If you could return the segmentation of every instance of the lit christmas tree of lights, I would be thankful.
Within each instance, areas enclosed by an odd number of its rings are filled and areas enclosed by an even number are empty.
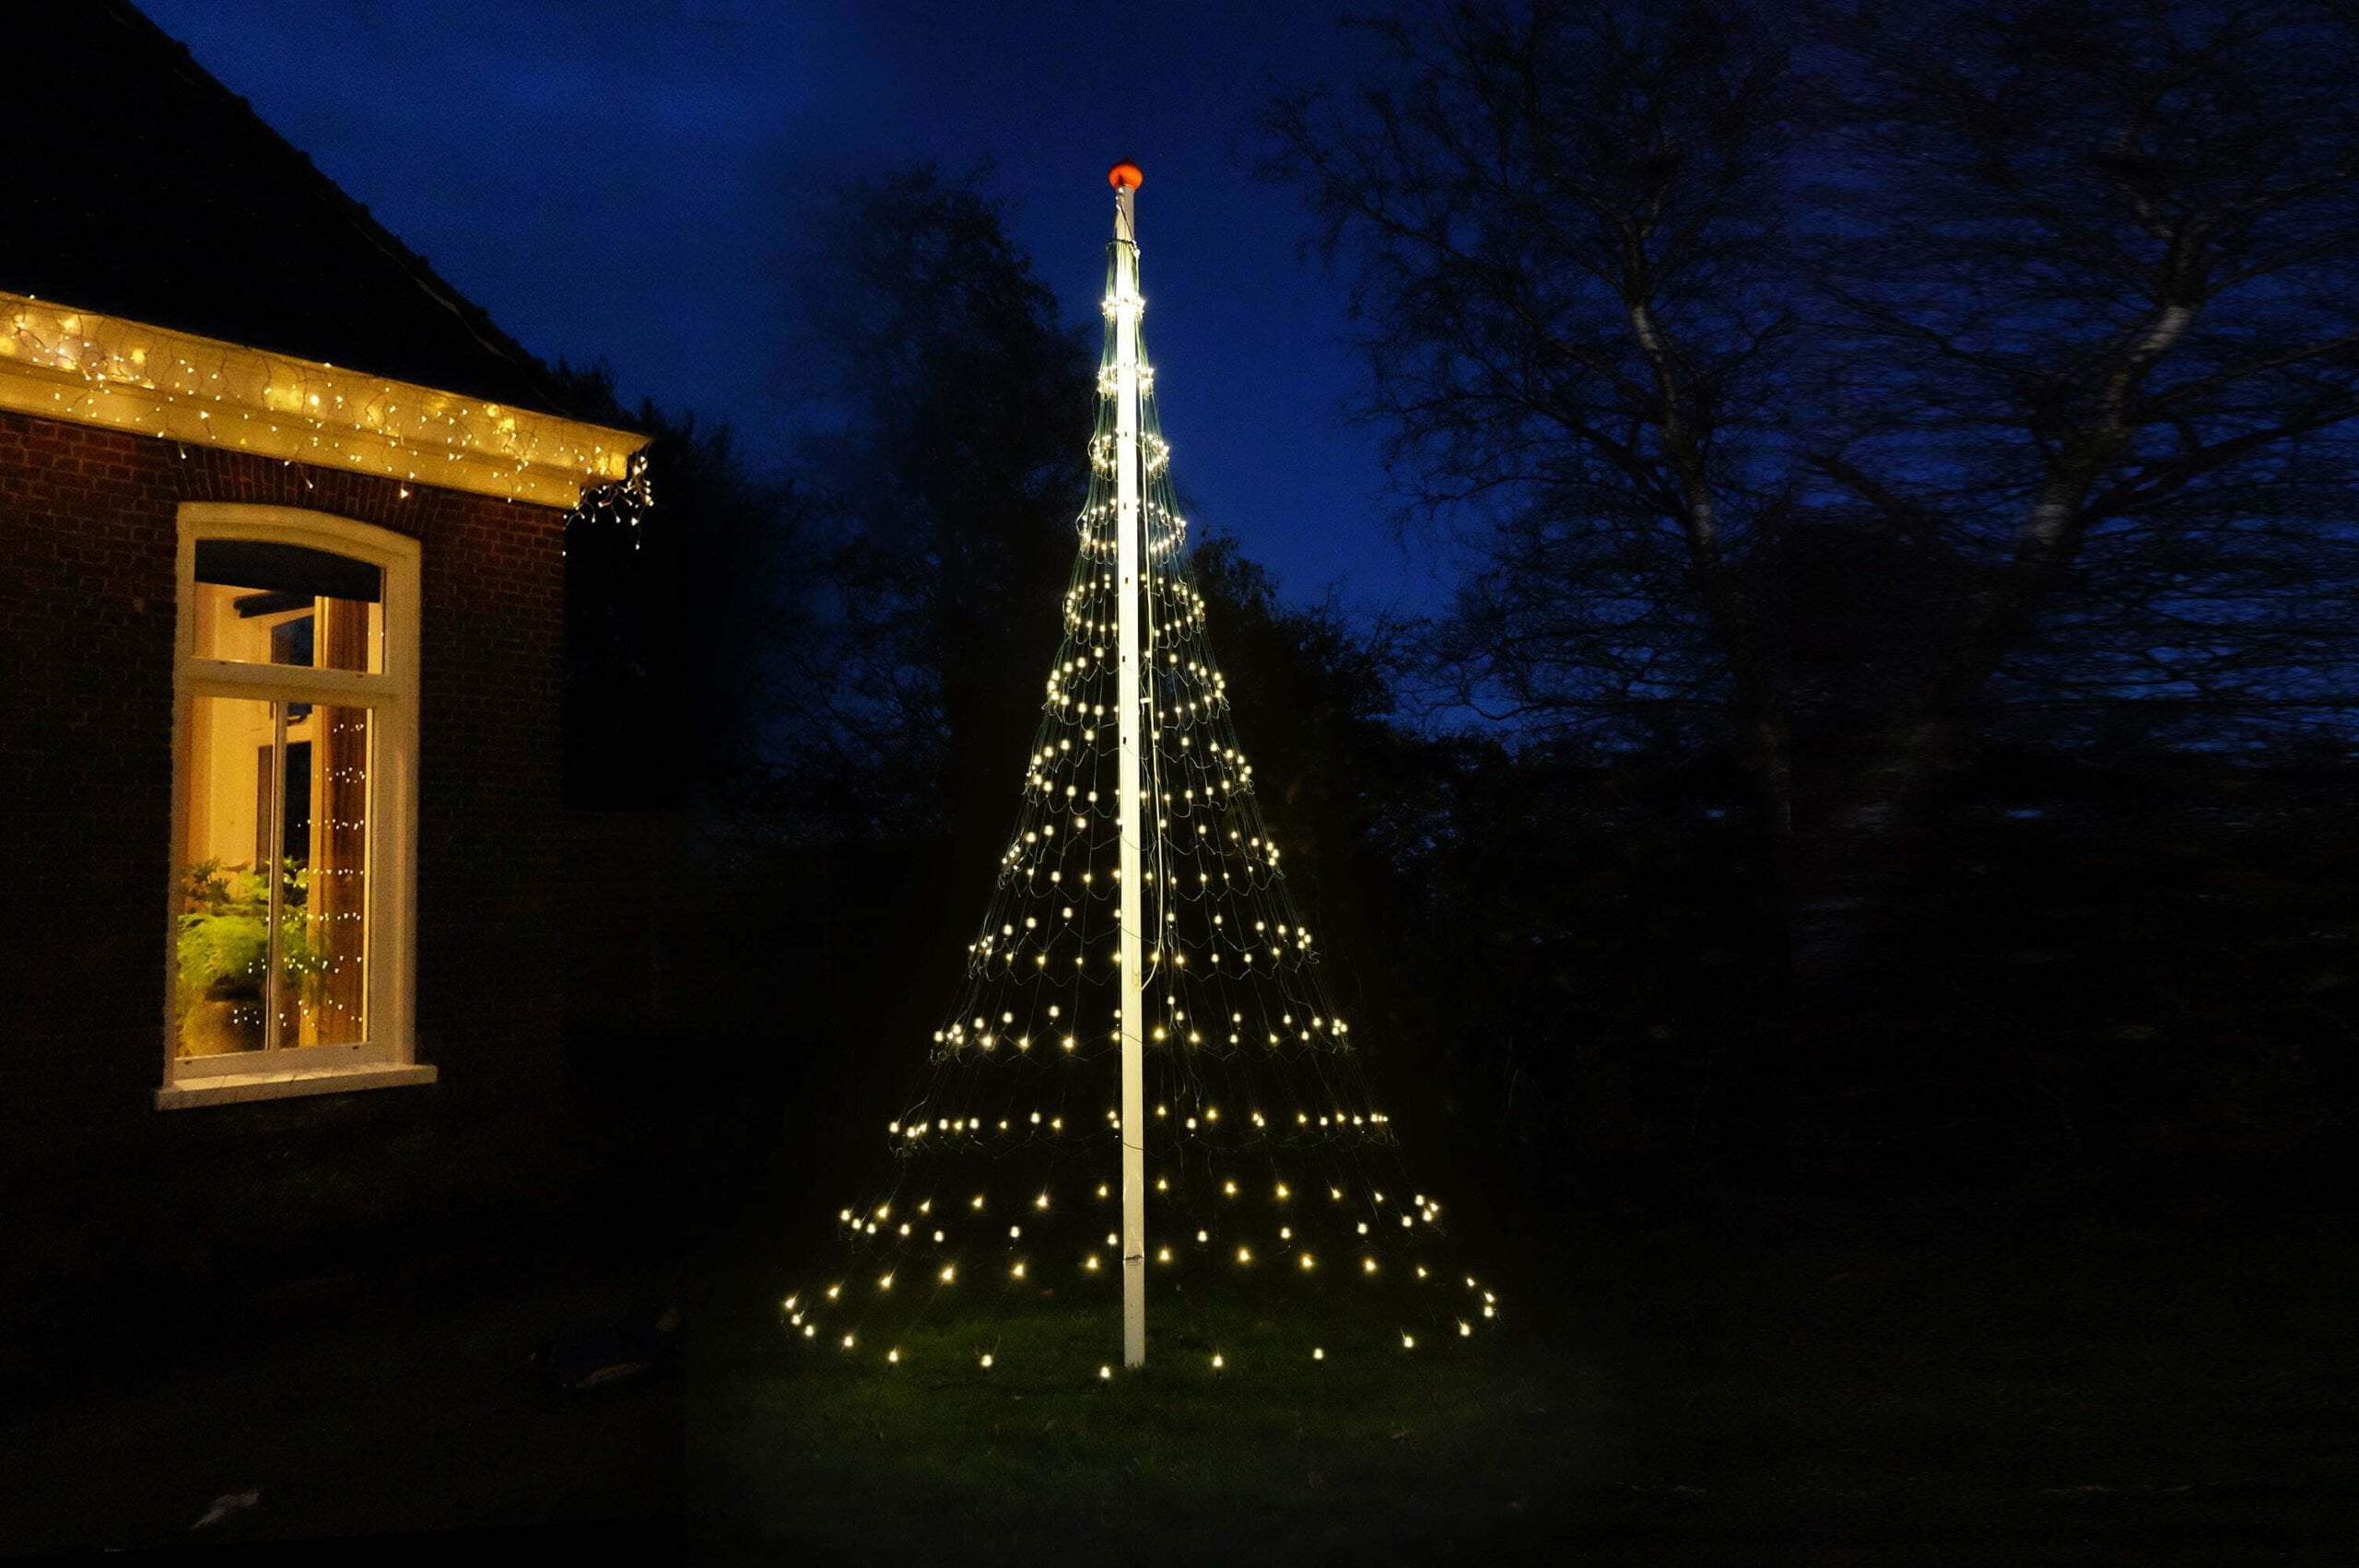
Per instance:
[[[837,1215],[851,1257],[836,1273],[784,1300],[786,1327],[802,1342],[891,1366],[908,1363],[914,1324],[964,1313],[975,1330],[957,1354],[982,1372],[1010,1360],[993,1328],[1012,1310],[1103,1300],[1123,1324],[1123,1364],[1144,1363],[1149,1298],[1212,1284],[1250,1289],[1279,1324],[1253,1351],[1313,1360],[1441,1348],[1496,1326],[1499,1305],[1488,1287],[1447,1260],[1440,1199],[1407,1177],[1388,1115],[1370,1099],[1355,1036],[1321,977],[1322,952],[1291,896],[1207,638],[1205,604],[1191,578],[1143,336],[1133,208],[1140,172],[1126,163],[1111,171],[1118,206],[1103,310],[1108,322],[1080,540],[1018,815],[956,1004],[931,1041],[931,1079],[886,1129],[895,1159],[884,1187]],[[1209,1365],[1241,1370],[1238,1348],[1213,1346]]]

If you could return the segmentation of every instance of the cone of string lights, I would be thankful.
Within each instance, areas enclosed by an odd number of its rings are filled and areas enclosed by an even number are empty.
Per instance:
[[[929,1042],[930,1073],[883,1129],[890,1153],[878,1181],[838,1211],[841,1257],[783,1300],[786,1330],[816,1354],[891,1369],[932,1362],[986,1376],[1074,1375],[1109,1380],[1149,1357],[1241,1375],[1262,1365],[1452,1353],[1496,1329],[1501,1309],[1486,1281],[1450,1256],[1441,1196],[1408,1175],[1389,1114],[1371,1098],[1360,1060],[1363,1040],[1332,999],[1323,949],[1295,902],[1233,717],[1185,550],[1144,340],[1134,210],[1141,171],[1127,162],[1110,171],[1116,196],[1087,502],[1019,811],[954,1005]],[[1068,1328],[1062,1338],[1024,1329],[1050,1315]]]

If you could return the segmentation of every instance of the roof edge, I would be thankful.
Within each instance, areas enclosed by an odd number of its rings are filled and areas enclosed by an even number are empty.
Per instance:
[[[0,291],[0,409],[440,487],[571,509],[585,489],[628,478],[631,458],[649,443],[650,437],[145,323]]]

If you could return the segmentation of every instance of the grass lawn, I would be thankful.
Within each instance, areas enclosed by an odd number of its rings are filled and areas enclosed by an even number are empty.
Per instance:
[[[1570,1483],[1584,1445],[1566,1435],[1598,1429],[1602,1395],[1575,1367],[1518,1365],[1524,1352],[1457,1354],[1455,1348],[1311,1361],[1283,1330],[1228,1302],[1183,1307],[1163,1301],[1146,1369],[1121,1371],[1118,1331],[1103,1312],[1047,1309],[932,1324],[901,1337],[902,1363],[851,1368],[827,1346],[740,1342],[743,1372],[707,1383],[692,1376],[692,1469],[715,1518],[696,1527],[712,1545],[793,1542],[828,1560],[1035,1562],[1084,1549],[1153,1562],[1428,1558],[1487,1545],[1486,1557],[1510,1550],[1540,1498]],[[776,1532],[756,1525],[768,1506],[785,1510]]]
[[[2359,1469],[2359,1361],[2345,1328],[2359,1270],[2334,1238],[2076,1235],[2025,1238],[1955,1234],[1752,1240],[1722,1233],[1590,1237],[1505,1299],[1525,1304],[1493,1353],[1346,1363],[1260,1354],[1251,1316],[1167,1303],[1148,1369],[1102,1384],[1089,1373],[1119,1350],[1111,1317],[1060,1313],[910,1334],[891,1368],[789,1343],[754,1272],[720,1281],[693,1349],[688,1406],[690,1525],[704,1561],[1278,1562],[1282,1562],[2024,1564],[2346,1562],[2359,1560],[2349,1515]]]

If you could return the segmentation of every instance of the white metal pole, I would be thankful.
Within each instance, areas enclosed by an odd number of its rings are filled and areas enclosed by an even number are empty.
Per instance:
[[[1118,769],[1121,896],[1119,1000],[1121,1047],[1122,1236],[1124,1365],[1137,1367],[1145,1362],[1145,1210],[1144,1081],[1144,1000],[1142,930],[1150,907],[1142,873],[1142,844],[1154,807],[1141,797],[1141,662],[1151,651],[1144,616],[1138,345],[1141,307],[1133,217],[1133,186],[1119,185],[1115,230],[1115,316],[1117,357],[1118,547]]]

